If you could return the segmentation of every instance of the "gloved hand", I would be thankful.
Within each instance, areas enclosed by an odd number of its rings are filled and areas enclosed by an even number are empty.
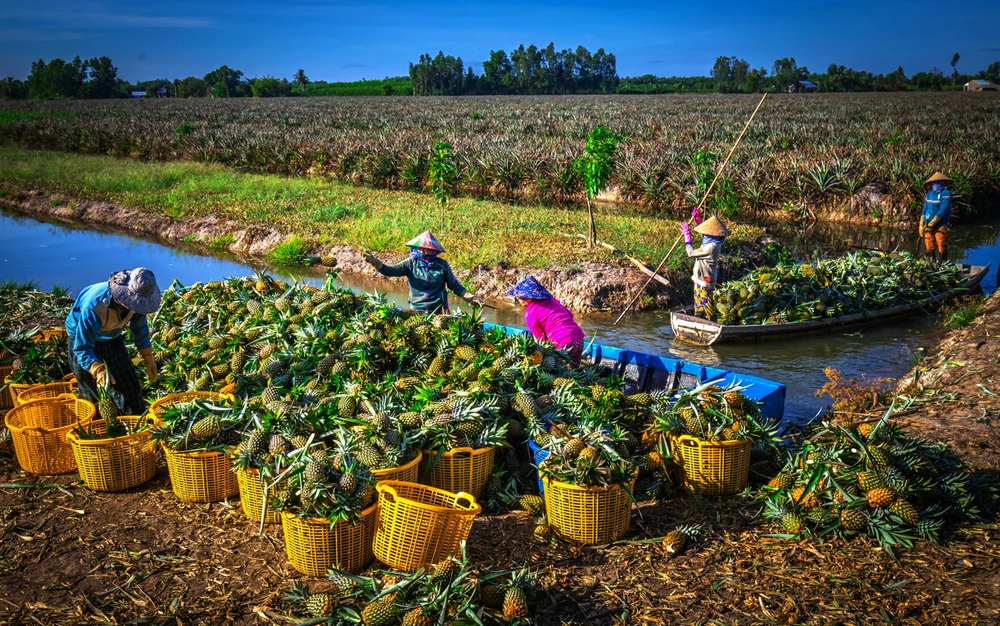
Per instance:
[[[923,237],[925,230],[925,225],[923,221],[921,220],[919,224],[918,231],[918,235],[919,237]]]
[[[692,236],[690,228],[686,222],[680,225],[680,229],[686,245],[692,245]]]
[[[938,225],[940,221],[938,217],[934,217],[925,227],[925,231],[929,231],[933,233],[933,232],[937,230]]]
[[[94,378],[98,386],[103,387],[107,387],[109,378],[111,386],[115,384],[114,377],[109,374],[105,365],[101,362],[96,361],[90,365],[89,371]]]
[[[700,210],[697,206],[692,209],[691,213],[691,217],[696,226],[702,224],[702,218]]]
[[[484,303],[483,300],[471,293],[467,293],[464,297],[464,300],[473,306],[479,308],[483,308]]]
[[[147,378],[150,383],[155,383],[158,375],[158,369],[154,358],[152,348],[145,348],[138,350],[144,361]]]
[[[370,264],[377,270],[381,269],[384,264],[380,260],[375,257],[373,253],[366,251],[362,256],[363,260]]]

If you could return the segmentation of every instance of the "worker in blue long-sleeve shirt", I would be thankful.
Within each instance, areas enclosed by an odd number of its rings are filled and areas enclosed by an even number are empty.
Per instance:
[[[129,327],[133,340],[143,359],[148,380],[155,383],[157,368],[152,351],[147,316],[159,308],[162,297],[153,272],[146,268],[118,271],[106,282],[91,285],[81,290],[66,320],[70,364],[79,384],[79,397],[95,402],[97,387],[113,386],[122,396],[124,404],[118,408],[126,415],[142,415],[146,407],[134,366],[129,356],[122,334],[125,327]]]
[[[947,184],[953,181],[941,172],[936,172],[924,183],[925,193],[925,200],[920,222],[919,233],[924,240],[926,256],[930,257],[939,262],[945,260],[947,249],[947,237],[952,208],[952,198],[951,193],[947,188]]]

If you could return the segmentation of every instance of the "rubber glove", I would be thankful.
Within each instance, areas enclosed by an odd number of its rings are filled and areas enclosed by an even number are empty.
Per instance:
[[[933,232],[937,229],[937,226],[940,221],[939,217],[935,217],[925,226],[925,230]]]
[[[145,367],[147,378],[150,383],[155,383],[157,379],[158,373],[157,365],[153,356],[153,352],[151,348],[146,348],[138,350],[145,364]]]
[[[373,253],[366,251],[362,256],[363,260],[373,266],[376,270],[380,270],[384,264],[380,260],[375,257]]]
[[[919,237],[923,237],[925,230],[925,225],[922,219],[919,224],[918,231],[918,235]]]
[[[702,218],[700,210],[697,206],[692,209],[691,214],[691,218],[696,226],[702,224]]]
[[[110,384],[115,385],[115,378],[109,374],[104,363],[96,361],[90,365],[89,371],[94,378],[98,386],[102,387],[106,387],[108,383],[108,379],[110,378]]]
[[[683,223],[680,227],[681,232],[685,242],[685,245],[692,245],[692,236],[690,228],[687,223]]]

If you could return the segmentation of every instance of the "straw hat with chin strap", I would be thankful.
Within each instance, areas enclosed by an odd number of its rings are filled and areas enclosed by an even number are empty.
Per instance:
[[[935,182],[950,183],[953,181],[940,171],[936,171],[929,179],[925,181],[924,186],[926,188]]]
[[[692,230],[701,234],[713,237],[726,237],[730,235],[729,231],[723,223],[716,217],[712,216]]]

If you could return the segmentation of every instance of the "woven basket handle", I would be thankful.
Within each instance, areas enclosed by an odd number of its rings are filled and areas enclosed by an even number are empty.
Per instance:
[[[482,507],[477,503],[474,496],[465,492],[457,492],[454,502],[454,505],[462,508],[467,512],[477,515],[482,511]],[[463,500],[468,504],[462,504]]]
[[[472,456],[476,449],[469,447],[461,447],[459,448],[455,448],[450,451],[453,458],[464,458],[468,456]]]
[[[385,497],[388,502],[393,503],[398,496],[398,494],[395,489],[391,486],[384,483],[380,483],[376,485],[376,490]]]

